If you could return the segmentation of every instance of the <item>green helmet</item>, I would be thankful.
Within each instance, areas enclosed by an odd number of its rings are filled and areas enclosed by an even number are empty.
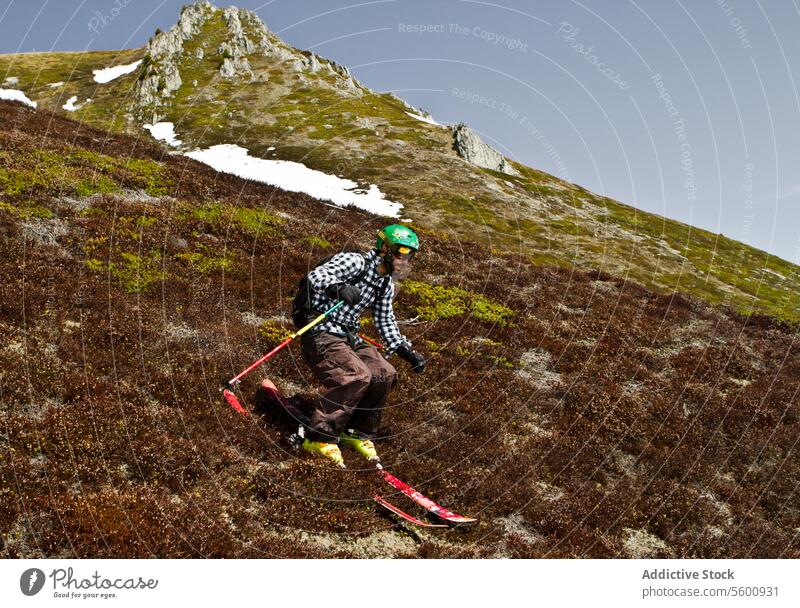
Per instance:
[[[398,224],[392,224],[378,231],[377,235],[376,248],[380,251],[385,241],[391,245],[399,245],[411,248],[415,251],[419,249],[419,240],[415,232],[406,226]]]

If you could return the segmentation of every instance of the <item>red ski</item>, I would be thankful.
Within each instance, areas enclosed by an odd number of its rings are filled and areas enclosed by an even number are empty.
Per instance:
[[[418,526],[436,528],[447,527],[447,524],[434,524],[422,521],[415,517],[408,514],[376,494],[372,497],[376,502],[391,512],[405,520]]]
[[[452,512],[443,507],[419,492],[387,471],[382,469],[381,474],[387,482],[433,515],[452,524],[463,525],[474,524],[478,519],[463,516]]]

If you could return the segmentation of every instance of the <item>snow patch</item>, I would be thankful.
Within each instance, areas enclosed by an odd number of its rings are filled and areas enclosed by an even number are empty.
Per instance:
[[[88,103],[91,102],[91,98],[87,98],[84,103],[78,104],[75,103],[79,97],[73,96],[68,99],[66,103],[62,107],[63,109],[72,112],[78,110],[84,106]]]
[[[30,100],[21,90],[13,89],[0,89],[0,99],[8,100],[17,101],[21,102],[33,108],[37,108],[37,102]]]
[[[415,114],[410,112],[406,112],[407,115],[417,120],[430,124],[437,126],[442,126],[430,117]]]
[[[163,141],[171,146],[176,147],[181,145],[182,141],[177,139],[174,129],[174,124],[171,122],[160,122],[150,125],[143,125],[143,128],[149,131],[155,140]]]
[[[107,83],[119,77],[133,72],[141,64],[141,60],[125,65],[121,65],[97,70],[93,70],[94,77],[94,81],[102,84]]]
[[[78,96],[73,96],[68,99],[66,103],[62,105],[62,109],[72,112],[76,111],[79,108],[74,104],[78,100]]]
[[[386,200],[383,194],[375,184],[370,185],[368,190],[359,189],[356,182],[312,169],[298,162],[281,160],[269,160],[251,156],[246,148],[231,144],[219,144],[203,150],[190,151],[186,155],[210,166],[218,171],[232,174],[243,178],[265,183],[293,192],[302,192],[319,199],[328,200],[339,206],[351,205],[378,215],[398,217],[402,204]]]
[[[19,80],[18,77],[10,76],[12,77],[9,77],[5,78],[5,83],[10,85],[14,85],[18,84]]]
[[[64,82],[62,81],[57,81],[59,82],[50,83],[47,85],[51,88],[57,88],[64,85]]]

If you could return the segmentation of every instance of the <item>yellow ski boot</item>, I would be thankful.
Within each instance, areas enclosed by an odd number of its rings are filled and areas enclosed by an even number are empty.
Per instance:
[[[340,441],[343,445],[351,448],[370,462],[375,464],[377,468],[381,468],[380,460],[373,442],[368,439],[361,439],[356,431],[349,430],[340,434]]]
[[[319,455],[335,464],[341,468],[346,468],[344,462],[341,452],[337,444],[312,441],[305,439],[302,445],[303,449],[310,453]]]

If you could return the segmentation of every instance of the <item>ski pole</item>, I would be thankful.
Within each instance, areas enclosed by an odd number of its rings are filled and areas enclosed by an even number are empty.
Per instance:
[[[359,334],[360,337],[369,343],[378,348],[382,350],[386,348],[381,344],[371,339],[364,334]]]
[[[340,308],[344,304],[344,300],[339,302],[294,333],[268,353],[253,363],[248,367],[230,380],[225,383],[227,388],[232,388],[241,381],[243,377],[259,366],[285,347],[295,339],[323,320],[329,315]]]

